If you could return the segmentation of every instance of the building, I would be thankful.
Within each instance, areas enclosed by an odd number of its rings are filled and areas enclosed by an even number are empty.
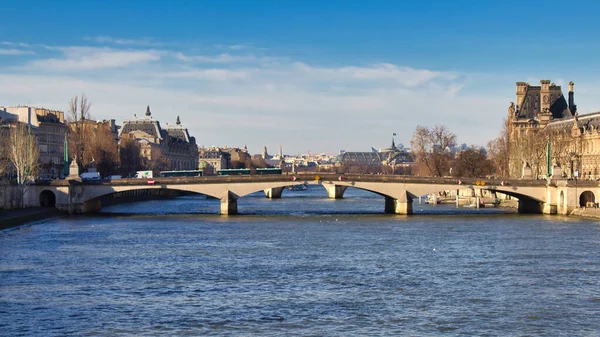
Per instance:
[[[516,82],[516,105],[513,101],[509,106],[507,128],[509,143],[509,173],[511,177],[529,177],[538,178],[557,175],[567,178],[578,177],[586,179],[600,179],[600,112],[596,112],[579,115],[574,100],[574,82],[569,82],[568,100],[564,98],[561,87],[548,80],[540,80],[540,86],[532,86],[524,82]]]
[[[190,136],[188,130],[182,124],[178,115],[175,125],[167,125],[163,128],[158,120],[152,118],[151,112],[148,105],[144,118],[138,118],[135,114],[133,119],[124,121],[119,133],[119,138],[122,139],[128,138],[135,139],[139,142],[141,149],[141,155],[144,160],[147,167],[153,167],[159,170],[196,170],[198,167],[198,150],[195,138]]]
[[[67,132],[67,128],[64,117],[64,112],[56,110],[26,106],[17,106],[15,107],[0,107],[0,118],[5,122],[17,122],[26,123],[32,127],[36,136],[36,140],[40,151],[39,160],[40,165],[39,176],[45,179],[53,179],[65,176],[65,139]]]
[[[199,160],[198,167],[203,170],[206,175],[213,174],[217,171],[223,169],[227,169],[230,167],[231,153],[224,151],[217,147],[211,147],[209,148],[200,148],[198,156]]]
[[[393,139],[391,146],[378,152],[374,151],[364,152],[351,152],[343,151],[340,155],[338,161],[342,164],[356,163],[370,165],[385,165],[392,166],[409,164],[414,162],[410,154],[397,148]]]

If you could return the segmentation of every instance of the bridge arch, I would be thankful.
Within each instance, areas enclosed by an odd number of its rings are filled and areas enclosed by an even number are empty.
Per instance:
[[[54,192],[46,189],[41,192],[39,196],[39,200],[41,208],[42,207],[55,207],[56,205],[56,196]]]
[[[595,204],[595,196],[593,192],[588,190],[582,192],[579,197],[579,205],[580,207],[584,207],[588,206],[589,203]]]

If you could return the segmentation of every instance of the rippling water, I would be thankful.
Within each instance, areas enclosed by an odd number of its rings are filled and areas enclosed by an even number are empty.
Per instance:
[[[219,201],[195,197],[112,206],[99,216],[58,218],[0,233],[0,335],[12,336],[97,335],[103,336],[228,335],[302,336],[399,335],[525,335],[570,336],[597,335],[600,330],[600,225],[595,221],[555,216],[521,216],[502,209],[472,210],[441,206],[415,205],[415,216],[383,215],[383,198],[358,191],[348,191],[344,200],[327,200],[324,191],[312,189],[306,192],[285,191],[282,200],[268,200],[259,195],[239,199],[240,216],[218,217]]]

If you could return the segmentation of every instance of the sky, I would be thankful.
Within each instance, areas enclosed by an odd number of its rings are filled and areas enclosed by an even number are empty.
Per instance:
[[[510,102],[515,100],[515,82],[525,81],[538,86],[541,79],[549,79],[567,90],[567,82],[575,81],[575,96],[579,114],[600,111],[600,42],[597,21],[600,2],[528,1],[311,1],[254,0],[250,1],[70,1],[21,1],[0,1],[0,106],[29,105],[67,111],[70,98],[84,93],[92,103],[90,113],[94,119],[115,119],[120,124],[136,115],[142,118],[149,104],[153,117],[163,124],[175,122],[177,115],[200,146],[247,146],[250,153],[260,153],[264,145],[274,155],[281,145],[285,154],[361,151],[389,147],[394,132],[396,142],[409,146],[416,126],[444,125],[457,135],[459,144],[484,145],[498,135]]]

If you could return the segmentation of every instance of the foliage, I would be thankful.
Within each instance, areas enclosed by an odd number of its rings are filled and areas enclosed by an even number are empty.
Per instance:
[[[456,145],[456,135],[448,130],[444,125],[437,125],[432,128],[417,126],[416,130],[411,141],[413,153],[416,157],[417,163],[423,163],[427,169],[429,175],[440,176],[444,176],[449,172],[450,164],[453,158],[452,148]]]
[[[9,137],[9,129],[4,127],[0,126],[0,144],[4,144],[0,148],[0,178],[4,175],[8,169],[10,165],[10,154],[9,150],[10,146],[8,146],[10,138]]]
[[[71,99],[69,105],[69,110],[67,114],[67,119],[69,126],[68,135],[69,151],[70,159],[76,159],[80,169],[88,166],[93,161],[93,154],[90,150],[89,138],[93,136],[92,128],[84,121],[92,119],[89,112],[91,105],[84,93],[80,97],[76,96]]]
[[[17,183],[20,187],[21,199],[21,207],[23,207],[23,198],[27,188],[27,185],[33,182],[38,170],[38,166],[39,150],[36,142],[36,138],[29,126],[23,123],[17,123],[14,128],[10,128],[9,143],[9,158],[15,170],[17,179]]]
[[[455,160],[453,175],[459,177],[467,177],[472,178],[485,177],[492,174],[494,170],[493,163],[491,160],[487,159],[485,149],[472,146],[471,147],[458,153]]]
[[[141,149],[139,143],[135,139],[126,137],[121,139],[120,146],[120,151],[121,175],[125,177],[129,177],[134,176],[137,171],[142,169],[142,164]]]
[[[510,157],[510,151],[509,128],[508,122],[505,118],[503,128],[499,136],[492,140],[487,143],[487,149],[488,157],[494,165],[494,170],[496,175],[507,179],[510,175],[509,169]]]

